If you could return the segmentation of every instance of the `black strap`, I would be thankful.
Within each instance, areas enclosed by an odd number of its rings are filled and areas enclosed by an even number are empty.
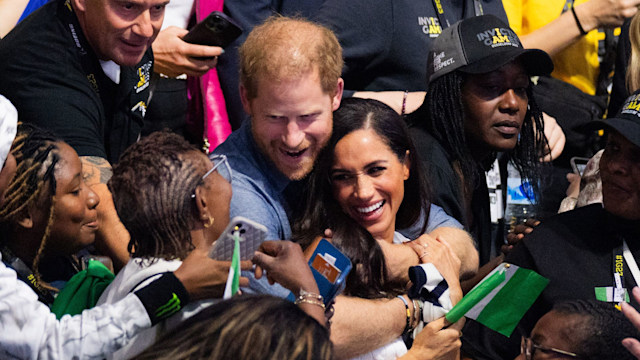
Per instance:
[[[50,306],[54,301],[54,297],[52,293],[41,285],[32,271],[30,267],[26,265],[23,261],[12,253],[7,246],[2,246],[0,249],[2,256],[2,261],[9,267],[16,271],[18,279],[27,284],[38,296],[39,301]]]
[[[139,64],[134,67],[120,66],[120,82],[114,92],[114,83],[105,75],[96,56],[82,31],[77,17],[69,0],[59,2],[58,14],[67,27],[76,48],[82,68],[92,89],[100,95],[105,110],[106,122],[104,126],[104,142],[108,160],[115,161],[123,150],[137,140],[142,129],[143,121],[150,96],[151,84],[151,75],[153,71],[153,55],[149,48]],[[108,109],[113,109],[113,116],[107,116]]]
[[[624,239],[620,238],[620,244],[613,249],[612,267],[613,283],[612,289],[618,288],[615,274],[618,274],[620,276],[621,286],[622,288],[626,288],[625,284],[624,275],[625,270],[624,269],[624,265],[623,246],[622,244]],[[623,302],[626,295],[622,294],[623,298]]]
[[[458,14],[454,14],[454,13],[450,7],[451,2],[446,0],[432,0],[435,12],[440,24],[442,29],[446,28],[465,17],[466,12],[465,8],[467,5],[467,1],[463,0],[463,5],[462,12]],[[473,0],[474,15],[477,16],[483,15],[483,9],[482,4],[480,0]]]

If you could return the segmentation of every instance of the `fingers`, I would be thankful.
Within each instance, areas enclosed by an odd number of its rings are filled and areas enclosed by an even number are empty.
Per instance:
[[[225,51],[221,48],[216,46],[210,46],[185,43],[183,53],[188,56],[196,58],[211,58],[216,57],[222,55]]]
[[[253,264],[251,260],[245,260],[240,262],[240,266],[241,270],[252,270],[253,266]]]
[[[274,267],[275,257],[266,254],[259,251],[254,252],[254,256],[251,261],[264,270],[268,272],[270,268]]]
[[[633,338],[626,338],[622,340],[622,345],[634,356],[638,359],[640,359],[640,342],[637,340]]]
[[[621,309],[623,313],[627,318],[635,327],[640,329],[640,313],[627,303],[623,302],[621,306]],[[633,296],[637,299],[640,295],[640,291],[638,287],[634,287],[632,291]]]
[[[283,242],[279,240],[269,240],[261,243],[260,247],[258,248],[258,252],[261,252],[268,255],[275,256],[281,251],[283,244]]]
[[[249,285],[249,279],[246,277],[240,277],[239,280],[239,286],[242,287],[248,287]]]
[[[256,279],[258,279],[262,278],[264,271],[261,266],[256,265],[256,267],[254,271],[254,275]]]
[[[566,143],[566,138],[564,133],[561,127],[557,123],[555,118],[543,112],[544,129],[544,133],[548,143],[548,147],[545,151],[544,155],[541,159],[541,161],[546,162],[550,161],[559,157],[563,150]]]
[[[567,173],[566,178],[568,182],[573,183],[577,181],[578,183],[581,179],[580,175],[572,172],[569,173]]]

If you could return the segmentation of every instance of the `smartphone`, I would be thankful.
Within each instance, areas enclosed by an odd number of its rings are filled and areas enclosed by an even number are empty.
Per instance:
[[[217,260],[221,260],[230,261],[232,257],[235,243],[235,236],[239,236],[240,252],[240,256],[241,260],[248,260],[252,258],[255,251],[259,248],[260,244],[266,240],[267,232],[267,228],[263,225],[243,217],[239,216],[233,218],[220,236],[213,244],[208,257]]]
[[[197,24],[184,36],[183,40],[187,42],[195,44],[221,47],[223,48],[227,46],[242,34],[243,31],[241,27],[225,14],[218,11],[212,11],[204,20]]]
[[[573,157],[570,159],[570,163],[574,173],[578,174],[582,176],[589,160],[589,158],[579,157]]]
[[[308,263],[320,292],[323,297],[326,306],[338,295],[344,290],[346,284],[345,282],[348,275],[352,268],[352,264],[349,258],[341,252],[332,244],[327,239],[322,239],[317,245]],[[291,302],[295,301],[295,296],[291,292],[288,297]]]

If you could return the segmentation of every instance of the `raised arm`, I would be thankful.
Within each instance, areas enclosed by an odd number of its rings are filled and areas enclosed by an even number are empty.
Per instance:
[[[17,23],[30,0],[0,0],[0,38],[3,38]]]
[[[513,1],[519,2],[521,0],[505,0],[505,8],[508,14],[510,24],[518,34],[525,48],[536,48],[544,50],[552,56],[579,40],[582,35],[571,10],[566,11],[557,18],[548,24],[528,34],[520,34],[517,14],[511,13],[509,4]],[[621,26],[625,19],[634,15],[638,11],[636,6],[640,5],[640,0],[590,0],[575,7],[575,12],[579,22],[585,32],[600,28],[611,28]]]
[[[369,99],[374,99],[382,102],[394,109],[398,113],[402,115],[410,113],[418,109],[422,104],[426,95],[425,91],[406,92],[402,91],[357,91],[352,95],[355,97]]]
[[[8,268],[0,261],[0,323],[2,327],[0,334],[0,358],[39,359],[101,359],[125,345],[141,331],[174,314],[190,301],[215,297],[222,293],[230,262],[221,262],[210,259],[205,251],[194,250],[174,273],[166,273],[145,287],[112,304],[106,304],[85,310],[81,314],[73,316],[65,315],[58,321],[48,307],[37,300],[37,295],[23,282],[17,279],[16,272]],[[161,315],[157,310],[169,302],[174,304],[169,312],[165,311]],[[243,269],[251,269],[251,262],[245,261],[240,264]],[[246,284],[246,279],[241,279],[241,284]],[[180,301],[176,304],[176,296]]]
[[[103,158],[95,156],[81,156],[85,181],[100,198],[100,202],[97,208],[99,221],[99,228],[96,239],[95,245],[97,250],[101,253],[108,256],[113,260],[114,268],[116,272],[128,262],[129,258],[127,247],[130,238],[128,233],[124,226],[120,221],[117,214],[110,191],[107,186],[107,182],[110,178],[112,174],[111,166],[107,160]]]
[[[337,296],[335,304],[335,313],[332,319],[331,332],[331,340],[334,345],[337,358],[346,359],[372,351],[390,342],[401,335],[406,323],[406,308],[400,299],[365,299],[346,296]]]

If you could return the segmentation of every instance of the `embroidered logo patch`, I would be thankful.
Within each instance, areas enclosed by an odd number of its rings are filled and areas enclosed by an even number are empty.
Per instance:
[[[439,19],[435,17],[418,17],[418,24],[421,28],[422,32],[432,38],[438,37],[442,32],[442,28],[440,24]]]
[[[152,61],[149,61],[144,64],[138,68],[137,72],[138,76],[138,81],[134,88],[137,93],[141,92],[149,86],[150,82],[150,73],[152,66]]]
[[[490,46],[492,48],[507,46],[520,47],[520,43],[517,37],[514,32],[509,29],[505,28],[497,28],[497,27],[476,34],[477,40],[481,42],[486,46]]]

